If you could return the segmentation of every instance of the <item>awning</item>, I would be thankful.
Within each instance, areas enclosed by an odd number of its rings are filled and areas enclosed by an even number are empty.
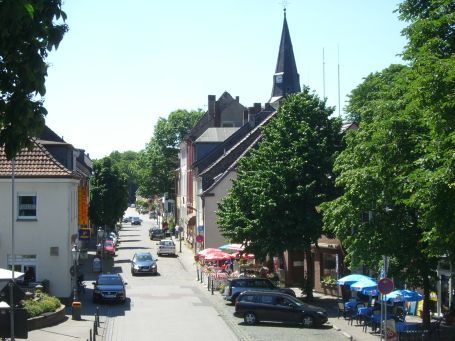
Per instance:
[[[12,278],[12,271],[6,269],[0,268],[0,280],[8,280]],[[24,275],[24,273],[16,271],[14,273],[14,277],[15,279],[19,279],[23,277]]]

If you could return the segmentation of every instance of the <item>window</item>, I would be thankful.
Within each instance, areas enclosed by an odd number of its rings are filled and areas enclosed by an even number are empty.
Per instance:
[[[36,219],[37,215],[37,198],[36,194],[18,194],[18,219]]]
[[[273,296],[272,296],[265,295],[261,297],[261,302],[259,303],[268,304],[273,304]]]
[[[322,253],[321,256],[322,260],[321,275],[321,279],[322,279],[328,276],[335,278],[336,278],[336,255],[334,254],[326,253]]]

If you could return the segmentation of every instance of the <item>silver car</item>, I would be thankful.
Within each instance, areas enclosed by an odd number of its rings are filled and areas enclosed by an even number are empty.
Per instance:
[[[157,275],[157,259],[154,259],[150,252],[142,252],[140,253],[135,253],[131,261],[131,273],[133,276],[137,274],[152,274]]]
[[[176,255],[175,245],[173,241],[169,239],[165,239],[156,244],[158,245],[157,255],[160,256],[164,254],[171,255]]]

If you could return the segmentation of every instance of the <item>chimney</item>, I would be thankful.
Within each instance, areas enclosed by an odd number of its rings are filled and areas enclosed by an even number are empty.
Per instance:
[[[254,103],[254,112],[255,114],[259,113],[262,109],[261,107],[261,103]]]
[[[254,107],[248,107],[248,121],[251,127],[253,128],[255,125],[255,116]]]
[[[244,109],[243,114],[243,119],[244,125],[247,121],[248,123],[248,109]]]
[[[208,95],[208,109],[209,117],[213,119],[215,118],[215,102],[216,98],[215,95]]]
[[[238,104],[239,102],[239,96],[236,96],[235,99]]]

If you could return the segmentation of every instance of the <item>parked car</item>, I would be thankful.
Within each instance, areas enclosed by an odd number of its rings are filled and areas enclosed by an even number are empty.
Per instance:
[[[164,231],[162,229],[156,228],[152,228],[150,229],[149,230],[149,234],[150,240],[156,240],[154,239],[160,240],[164,238]]]
[[[103,248],[101,243],[100,242],[97,246],[97,254],[99,255],[103,252],[109,255],[115,256],[115,245],[112,239],[106,239],[104,242],[104,248]]]
[[[239,295],[235,304],[235,309],[234,316],[242,318],[246,324],[251,325],[263,321],[268,321],[292,323],[300,324],[307,328],[315,326],[320,326],[327,322],[328,318],[325,310],[321,308],[315,307],[304,303],[290,295],[275,291],[246,291]]]
[[[138,217],[132,217],[131,224],[132,225],[141,225],[141,219]]]
[[[113,239],[112,240],[114,244],[114,245],[118,245],[119,239],[118,235],[114,232],[110,232],[109,237],[109,239]]]
[[[120,274],[99,274],[97,281],[92,283],[94,285],[93,296],[93,302],[106,301],[118,301],[124,303],[126,300],[126,293],[125,286],[127,283],[123,281],[123,279]]]
[[[228,281],[223,295],[225,300],[228,300],[234,303],[239,295],[244,291],[253,290],[259,291],[266,290],[271,290],[287,294],[296,297],[295,293],[292,289],[288,288],[280,288],[274,285],[269,279],[261,278],[236,278]]]
[[[131,222],[132,218],[133,217],[129,216],[127,217],[123,217],[122,221],[123,223],[127,223]]]
[[[154,259],[150,252],[143,252],[139,253],[135,253],[131,261],[131,273],[133,276],[140,273],[157,274],[157,265],[156,263],[157,259]]]
[[[156,244],[158,245],[158,250],[157,252],[158,256],[160,256],[164,254],[171,255],[175,255],[175,245],[173,241],[169,239],[165,239]]]

